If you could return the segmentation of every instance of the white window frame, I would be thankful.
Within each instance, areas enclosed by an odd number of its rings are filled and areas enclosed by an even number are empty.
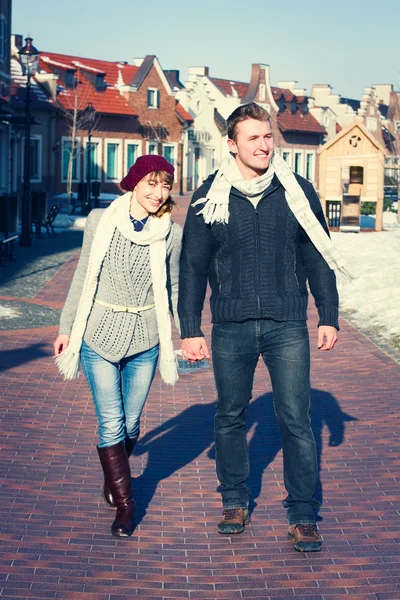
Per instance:
[[[154,140],[150,140],[146,141],[146,154],[150,154],[150,145],[155,145],[157,150],[158,150],[158,142]],[[155,151],[157,152],[154,154],[158,155],[158,151]]]
[[[177,168],[177,154],[178,144],[176,143],[170,142],[168,143],[163,143],[162,145],[162,149],[163,155],[165,158],[164,152],[164,148],[169,147],[173,148],[173,161],[172,163],[175,168]]]
[[[76,166],[77,178],[72,178],[72,182],[80,182],[80,168],[81,162],[79,158],[82,151],[81,146],[82,140],[80,136],[75,138],[79,145],[77,150],[75,159],[76,161]],[[61,182],[65,184],[68,180],[63,177],[63,165],[64,147],[64,143],[68,142],[72,142],[72,136],[62,136],[61,141]]]
[[[266,85],[262,83],[262,84],[259,85],[259,98],[260,102],[265,102],[266,98]]]
[[[288,148],[281,148],[281,155],[283,159],[284,157],[284,153],[290,154],[289,155],[289,159],[287,162],[288,166],[292,169],[293,161],[293,154],[292,149]]]
[[[32,142],[34,140],[39,140],[38,151],[38,178],[30,179],[31,183],[42,183],[42,166],[43,160],[42,149],[43,145],[42,140],[42,134],[31,134],[30,138]],[[25,149],[25,136],[23,136],[21,145],[22,149],[22,159],[21,166],[22,164],[21,175],[21,181],[25,180],[24,179],[24,175],[25,167],[24,163]]]
[[[315,180],[315,151],[307,151],[306,149],[305,153],[304,168],[304,177],[307,178],[307,157],[309,156],[313,157],[311,159],[311,176],[309,180],[308,178],[309,181],[314,182]]]
[[[142,142],[138,140],[126,139],[124,142],[124,165],[125,173],[128,173],[129,168],[133,165],[128,165],[128,147],[129,145],[133,145],[137,147],[137,158],[142,155]]]
[[[160,103],[160,90],[157,88],[149,87],[147,90],[147,108],[152,109],[157,109],[160,107],[158,106]],[[148,94],[149,90],[151,92],[155,92],[155,105],[150,105],[149,103],[149,99]]]
[[[118,138],[104,138],[104,182],[120,182],[122,178],[122,160],[123,140]],[[118,146],[117,169],[117,174],[115,178],[107,178],[108,162],[108,144],[113,144]]]
[[[97,147],[98,151],[96,164],[97,166],[97,172],[99,176],[91,178],[91,180],[102,181],[102,138],[91,137],[91,143],[97,143],[98,145]],[[88,140],[87,136],[84,140],[84,175],[83,179],[86,183],[87,179],[87,148]]]

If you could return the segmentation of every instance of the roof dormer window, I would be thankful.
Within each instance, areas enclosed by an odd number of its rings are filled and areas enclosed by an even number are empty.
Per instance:
[[[100,73],[102,74],[97,73],[99,74],[96,74],[96,83],[95,85],[96,91],[104,91],[105,87],[105,85],[104,74]]]
[[[75,81],[74,70],[67,70],[66,73],[65,77],[65,81],[66,87],[71,88],[75,87]]]

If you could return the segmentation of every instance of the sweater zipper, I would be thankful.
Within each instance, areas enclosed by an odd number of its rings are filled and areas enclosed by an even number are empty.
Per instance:
[[[294,253],[294,275],[297,285],[299,291],[300,289],[300,287],[296,271],[297,263],[296,258],[296,254]]]
[[[219,274],[218,261],[216,257],[214,260],[214,265],[216,273],[218,287],[219,289],[220,294],[221,292],[221,284]]]
[[[259,238],[260,234],[259,223],[259,213],[256,207],[255,211],[256,241],[255,263],[256,277],[256,294],[257,300],[258,316],[261,317],[261,309],[260,286],[260,242]]]

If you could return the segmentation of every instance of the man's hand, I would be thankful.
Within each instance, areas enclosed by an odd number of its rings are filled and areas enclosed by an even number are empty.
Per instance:
[[[331,326],[320,326],[318,329],[318,338],[317,345],[319,350],[324,351],[328,351],[334,348],[338,340],[336,328]]]
[[[56,339],[54,343],[54,355],[57,356],[67,348],[69,344],[69,336],[65,334],[59,334]]]
[[[195,337],[193,338],[187,338],[183,339],[182,344],[182,354],[184,358],[190,362],[194,362],[203,360],[205,358],[210,358],[210,354],[207,345],[206,341],[204,337]]]

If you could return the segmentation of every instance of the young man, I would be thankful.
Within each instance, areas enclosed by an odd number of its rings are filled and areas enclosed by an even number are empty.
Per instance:
[[[321,351],[330,351],[336,345],[338,325],[338,298],[334,268],[346,274],[342,260],[331,243],[320,203],[311,183],[293,173],[280,156],[273,153],[274,143],[268,113],[254,102],[237,108],[227,120],[229,156],[224,160],[219,171],[208,178],[194,194],[185,225],[181,262],[178,312],[180,317],[183,357],[192,362],[210,356],[201,328],[201,315],[208,281],[211,287],[212,335],[213,365],[218,397],[215,427],[216,467],[224,513],[217,529],[223,534],[241,533],[249,520],[249,489],[246,484],[249,468],[245,421],[246,409],[251,398],[254,374],[260,354],[271,376],[276,413],[282,434],[285,486],[288,494],[282,505],[287,509],[289,528],[288,537],[299,551],[319,551],[322,543],[315,524],[315,512],[320,505],[313,497],[318,477],[316,447],[310,423],[310,356],[306,317],[308,294],[306,284],[307,279],[319,313],[317,345]]]

